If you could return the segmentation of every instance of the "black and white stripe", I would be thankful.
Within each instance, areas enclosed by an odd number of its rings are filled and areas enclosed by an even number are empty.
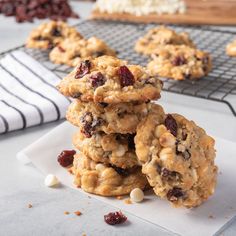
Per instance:
[[[4,133],[10,131],[24,128],[60,119],[65,117],[66,108],[69,104],[70,100],[59,93],[55,87],[59,83],[60,78],[38,62],[22,51],[14,51],[0,60],[0,133]]]

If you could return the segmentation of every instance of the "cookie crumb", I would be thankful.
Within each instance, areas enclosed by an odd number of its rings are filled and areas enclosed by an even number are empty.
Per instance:
[[[124,198],[121,196],[117,196],[116,199],[121,200]]]
[[[125,204],[132,204],[132,202],[130,198],[126,199],[124,201]]]
[[[32,204],[28,204],[28,208],[32,208],[34,206]]]
[[[65,215],[69,215],[71,213],[67,211],[64,212]]]
[[[216,218],[212,215],[209,215],[208,217],[209,219],[213,219]]]
[[[75,211],[74,214],[78,216],[82,215],[83,214],[79,211]]]
[[[82,236],[86,236],[85,232],[84,234],[83,232]]]
[[[73,174],[73,171],[71,167],[69,170],[68,168],[68,172],[71,174]]]

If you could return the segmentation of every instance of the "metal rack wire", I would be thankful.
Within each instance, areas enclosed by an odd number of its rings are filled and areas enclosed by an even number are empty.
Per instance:
[[[213,58],[213,70],[209,74],[209,75],[199,80],[193,81],[189,80],[179,81],[164,79],[164,91],[196,97],[221,102],[227,104],[231,111],[236,117],[236,57],[234,58],[230,57],[225,54],[225,48],[226,44],[236,38],[236,34],[232,32],[220,31],[205,27],[181,26],[175,26],[170,26],[178,32],[184,31],[189,33],[197,47],[210,53]],[[91,20],[87,21],[83,21],[76,25],[77,29],[87,38],[92,36],[96,36],[106,41],[108,45],[118,51],[119,58],[127,60],[131,63],[138,64],[145,66],[148,62],[148,58],[137,53],[133,50],[136,40],[151,28],[155,26],[154,24],[136,24],[120,22],[94,21]],[[48,56],[48,52],[32,49],[28,49],[23,46],[18,49],[24,50],[43,64],[48,68],[62,77],[72,69],[64,65],[56,65],[50,62]]]

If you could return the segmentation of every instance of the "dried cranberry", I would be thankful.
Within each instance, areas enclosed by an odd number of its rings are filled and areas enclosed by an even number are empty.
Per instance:
[[[121,66],[118,71],[118,74],[120,78],[120,83],[122,87],[129,86],[133,85],[135,82],[134,76],[133,75],[129,69],[127,69],[129,68],[125,66]]]
[[[77,79],[82,78],[82,77],[90,72],[91,64],[92,63],[88,60],[85,60],[85,61],[81,63],[79,67],[78,67],[76,72],[75,79]]]
[[[124,223],[127,219],[127,218],[121,211],[119,212],[113,212],[109,213],[106,215],[104,215],[104,219],[106,223],[110,225],[114,225]]]
[[[161,175],[162,177],[167,179],[170,180],[178,179],[180,176],[180,174],[179,173],[175,171],[171,171],[166,168],[162,168],[161,173]]]
[[[58,159],[57,159],[60,165],[64,167],[66,167],[70,166],[73,162],[75,153],[77,152],[73,150],[64,150],[58,155]]]
[[[173,134],[176,138],[177,134],[177,128],[178,128],[176,120],[174,119],[172,115],[168,114],[165,120],[165,124],[166,128],[171,132],[172,136]]]
[[[65,49],[59,45],[58,44],[58,48],[60,52],[64,53],[65,51]]]
[[[129,134],[128,137],[128,145],[129,149],[133,149],[134,151],[135,147],[135,143],[134,140],[135,134]]]
[[[103,102],[99,103],[103,108],[107,107],[109,105],[106,103]]]
[[[120,175],[123,176],[128,176],[130,174],[128,170],[126,169],[121,168],[113,165],[110,166]]]
[[[59,29],[55,28],[54,28],[51,33],[52,33],[52,35],[56,37],[60,37],[61,35],[61,33]]]
[[[177,187],[174,187],[174,188],[168,191],[167,195],[167,199],[170,201],[177,201],[178,199],[179,198],[184,196],[184,193],[183,193],[181,188]]]
[[[102,73],[100,72],[97,73],[90,76],[92,86],[95,88],[96,88],[105,84],[106,80]]]
[[[5,13],[5,16],[10,16],[14,15],[15,11],[15,8],[13,3],[3,3],[2,8],[1,6],[1,11],[4,15]]]
[[[180,56],[177,56],[173,59],[172,64],[175,66],[180,66],[186,64],[187,61],[186,60],[183,55],[178,55]]]

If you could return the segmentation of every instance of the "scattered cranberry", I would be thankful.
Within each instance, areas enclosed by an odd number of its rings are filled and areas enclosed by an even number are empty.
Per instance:
[[[102,73],[100,72],[97,73],[90,76],[92,86],[95,88],[96,88],[105,84],[106,81]]]
[[[58,159],[58,161],[61,166],[66,167],[70,166],[73,162],[75,153],[77,152],[73,150],[64,150],[59,154]]]
[[[118,74],[120,78],[120,83],[122,87],[129,86],[133,85],[135,82],[134,76],[133,75],[129,69],[127,69],[129,68],[125,66],[121,66],[118,71]]]
[[[180,66],[186,64],[187,62],[183,55],[178,55],[180,56],[177,56],[173,59],[172,64],[175,66]]]
[[[167,199],[170,201],[177,201],[178,199],[179,198],[184,196],[184,195],[181,188],[177,187],[174,187],[174,188],[168,191],[167,195]]]
[[[79,67],[78,67],[76,72],[75,79],[77,79],[82,78],[82,77],[90,72],[91,64],[92,63],[88,60],[85,60],[85,61],[81,63]]]
[[[32,21],[33,21],[33,18],[40,18],[38,19],[50,18],[54,20],[65,20],[69,17],[79,18],[78,17],[78,15],[73,12],[67,0],[13,0],[6,0],[2,1],[0,0],[0,13],[4,14],[6,16],[15,16],[17,22]]]
[[[124,223],[127,219],[127,218],[121,211],[119,212],[113,212],[109,213],[106,215],[104,215],[104,219],[107,224],[112,225],[120,224]]]
[[[177,134],[177,129],[178,127],[176,121],[173,117],[172,115],[168,114],[165,120],[165,124],[166,128],[171,132],[172,136],[173,134],[176,138]]]

